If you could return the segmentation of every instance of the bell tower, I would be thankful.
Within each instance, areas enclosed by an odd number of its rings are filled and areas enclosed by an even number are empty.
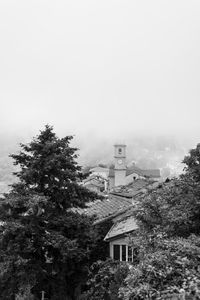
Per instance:
[[[115,167],[114,171],[115,177],[114,185],[116,186],[125,185],[126,169],[126,145],[122,144],[116,144],[115,146],[114,144],[115,152],[114,156],[115,162]]]

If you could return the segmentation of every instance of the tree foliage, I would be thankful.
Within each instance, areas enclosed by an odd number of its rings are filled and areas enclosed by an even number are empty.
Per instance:
[[[120,297],[125,300],[129,300],[133,299],[137,300],[148,299],[185,299],[186,295],[190,299],[200,299],[200,267],[199,269],[200,261],[200,237],[192,236],[186,239],[184,238],[174,238],[168,239],[164,238],[160,235],[151,235],[149,238],[149,249],[145,246],[145,252],[141,255],[139,263],[131,268],[125,282],[124,286],[120,288],[119,293]],[[152,238],[154,246],[152,246]]]
[[[134,214],[141,229],[152,232],[154,230],[165,232],[169,236],[179,236],[186,237],[192,234],[199,234],[200,230],[200,184],[192,179],[187,174],[177,179],[174,179],[168,182],[159,185],[156,189],[148,190],[147,193],[138,198],[138,203]]]
[[[87,284],[88,290],[84,295],[83,300],[98,300],[102,299],[107,300],[118,300],[119,298],[118,292],[119,288],[123,285],[124,280],[128,273],[128,267],[126,263],[120,264],[111,260],[105,261],[96,261],[90,269],[90,276]]]
[[[59,139],[53,131],[51,126],[46,125],[45,130],[41,131],[39,135],[28,144],[20,144],[22,151],[18,154],[14,154],[10,156],[14,159],[14,165],[20,166],[20,171],[13,173],[18,177],[19,181],[18,183],[13,185],[13,191],[24,195],[26,192],[39,193],[49,198],[52,203],[55,203],[56,207],[64,208],[77,207],[84,207],[85,203],[94,199],[95,199],[96,195],[90,192],[79,184],[84,177],[81,171],[81,168],[76,161],[77,157],[77,148],[70,147],[70,143],[73,138],[72,136],[67,136],[63,138]]]
[[[196,148],[190,150],[188,155],[186,155],[183,161],[183,162],[185,165],[185,169],[186,173],[190,175],[190,177],[194,179],[195,181],[200,182],[200,143],[198,144],[197,144]]]
[[[41,298],[41,291],[45,291],[47,298],[54,300],[75,299],[80,292],[81,286],[87,278],[89,264],[93,262],[92,258],[97,247],[98,239],[98,231],[93,225],[93,218],[73,212],[72,207],[84,207],[86,202],[91,201],[97,196],[80,185],[82,178],[81,167],[76,163],[77,156],[76,149],[70,147],[71,136],[60,139],[55,135],[52,127],[47,126],[29,145],[21,144],[21,152],[12,156],[16,165],[21,167],[16,174],[20,181],[12,186],[12,191],[0,202],[0,218],[2,222],[0,229],[0,262],[1,266],[0,281],[0,292],[2,299],[15,299],[15,295],[22,293],[22,287],[25,291],[29,287],[36,300]]]

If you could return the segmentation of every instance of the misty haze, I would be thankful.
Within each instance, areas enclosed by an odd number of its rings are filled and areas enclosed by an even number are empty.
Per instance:
[[[80,1],[73,3],[66,1],[47,1],[36,1],[28,3],[24,1],[2,1],[0,10],[1,54],[0,58],[1,62],[0,77],[1,82],[0,97],[1,110],[0,115],[1,129],[0,133],[1,151],[1,182],[10,178],[11,167],[6,171],[5,161],[9,153],[18,151],[18,142],[29,141],[47,123],[54,126],[59,135],[75,134],[75,143],[80,149],[80,161],[82,165],[89,164],[108,163],[112,161],[113,144],[122,141],[128,145],[128,159],[136,161],[142,167],[154,167],[170,169],[170,174],[177,174],[181,169],[180,164],[186,152],[197,143],[200,127],[199,117],[200,73],[199,5],[198,1],[175,1],[161,4],[160,1],[128,1],[124,2],[102,1],[98,3],[91,1]]]
[[[1,0],[0,7],[0,205],[0,228],[11,222],[22,224],[27,216],[44,217],[47,223],[50,217],[45,215],[47,202],[53,203],[59,222],[48,228],[44,227],[44,235],[53,250],[47,249],[43,256],[38,252],[39,259],[29,266],[34,278],[29,278],[28,283],[8,269],[0,279],[0,300],[46,299],[59,300],[132,299],[139,294],[139,283],[128,283],[126,292],[122,282],[112,283],[108,288],[110,297],[97,289],[87,272],[98,259],[104,262],[108,256],[114,261],[137,262],[136,257],[140,252],[137,247],[145,247],[140,240],[133,242],[135,232],[140,232],[139,225],[144,223],[158,231],[158,236],[187,239],[186,243],[193,244],[189,239],[192,234],[200,236],[199,228],[192,212],[191,206],[198,212],[199,161],[200,125],[199,117],[200,103],[200,2],[196,0],[153,1],[143,0],[104,0],[100,1],[84,0],[70,1],[34,0]],[[146,290],[146,281],[143,277],[144,291],[140,299],[165,299],[162,292],[171,289],[181,295],[180,289],[188,292],[191,288],[171,281],[151,298]],[[80,251],[83,255],[83,270],[76,269],[69,254],[74,241],[79,241]],[[152,189],[159,202],[160,219],[155,221],[157,227],[150,221],[152,212],[149,207],[155,204]],[[36,257],[28,254],[32,240],[26,240],[27,249],[15,255],[28,261]],[[79,215],[74,230],[67,216],[62,216],[63,211]],[[13,202],[21,208],[20,221],[12,217]],[[73,265],[72,277],[64,268],[63,278],[59,278],[63,264]],[[91,247],[92,236],[84,235],[95,227],[97,239]],[[8,249],[17,249],[18,243],[3,249],[0,235],[0,250],[4,255]],[[60,234],[61,220],[65,224],[70,223],[65,229],[71,236]],[[145,223],[140,213],[136,214],[138,202],[145,211]],[[78,235],[80,223],[84,222],[83,240]],[[171,227],[179,229],[175,232],[165,225],[171,222],[171,214],[175,222]],[[46,259],[52,268],[51,272],[40,262]],[[136,278],[132,271],[123,270],[128,278]],[[167,210],[163,213],[167,199],[173,199]],[[59,244],[59,254],[55,258],[54,246]],[[84,221],[80,219],[85,215],[96,220]],[[40,274],[34,271],[34,266],[43,268]],[[20,234],[8,239],[15,243]],[[7,263],[7,257],[0,265],[1,270]],[[45,231],[55,240],[48,241]],[[74,281],[68,290],[67,286],[73,276]],[[191,202],[186,198],[186,194],[193,195]],[[127,242],[127,234],[131,234],[132,241]],[[199,270],[192,275],[200,279]],[[116,294],[111,290],[112,284],[116,286]],[[22,273],[26,279],[27,271],[24,267]],[[166,240],[166,245],[171,245],[171,240]],[[187,282],[186,276],[179,281]],[[31,253],[39,251],[36,246]],[[87,252],[84,243],[91,249]],[[158,281],[156,286],[165,286]],[[177,267],[170,262],[172,269]],[[7,291],[6,286],[14,287]],[[55,266],[53,260],[60,262]],[[57,279],[62,287],[58,288]],[[196,282],[195,289],[200,291]],[[41,243],[41,250],[46,247]],[[78,258],[78,251],[73,257]],[[0,231],[3,236],[5,228]],[[156,250],[152,248],[151,256]],[[132,289],[138,292],[131,294]],[[183,215],[187,221],[183,222]]]

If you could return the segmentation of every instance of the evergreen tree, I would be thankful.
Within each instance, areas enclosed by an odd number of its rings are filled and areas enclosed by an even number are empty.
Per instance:
[[[81,171],[81,167],[76,163],[77,155],[77,149],[69,146],[73,137],[69,136],[59,139],[53,131],[51,126],[46,125],[45,130],[40,132],[40,135],[33,139],[32,143],[26,144],[21,144],[22,151],[18,154],[10,155],[14,160],[14,165],[20,166],[20,171],[14,173],[19,179],[19,183],[13,185],[13,191],[22,194],[33,192],[41,194],[48,197],[52,203],[54,203],[57,208],[84,207],[85,203],[93,199],[97,196],[84,188],[79,184],[84,177]]]
[[[79,184],[83,178],[81,167],[76,163],[77,156],[75,148],[70,147],[71,136],[60,139],[55,135],[52,127],[48,126],[29,144],[21,144],[22,151],[18,154],[11,156],[20,169],[16,174],[19,179],[18,183],[14,184],[10,193],[0,202],[0,218],[3,222],[0,228],[0,263],[1,267],[0,280],[0,299],[15,299],[15,295],[28,287],[36,299],[40,299],[43,290],[47,298],[53,300],[76,299],[80,291],[82,283],[87,279],[88,267],[94,254],[98,234],[93,225],[93,219],[75,212],[76,207],[84,207],[86,202],[91,201],[96,198],[96,194],[90,192]]]

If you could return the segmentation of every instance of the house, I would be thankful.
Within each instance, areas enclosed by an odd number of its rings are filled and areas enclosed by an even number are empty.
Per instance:
[[[122,215],[113,219],[113,225],[107,234],[104,239],[105,241],[109,242],[109,245],[110,257],[115,260],[132,262],[134,259],[134,253],[133,249],[129,244],[128,237],[127,239],[128,234],[133,233],[138,227],[136,222],[133,216],[129,215],[130,216],[126,216]]]
[[[108,183],[107,185],[108,180],[105,178],[99,175],[92,174],[82,182],[82,185],[89,189],[89,190],[93,191],[97,193],[101,193],[107,191],[107,189]]]
[[[107,233],[104,239],[109,245],[109,254],[111,258],[122,261],[132,261],[134,258],[134,253],[133,249],[129,246],[129,242],[127,236],[132,233],[138,228],[135,220],[133,216],[133,212],[137,204],[138,199],[144,195],[148,190],[157,187],[155,186],[160,184],[157,182],[150,182],[146,178],[146,181],[144,180],[137,185],[129,185],[126,191],[124,186],[124,192],[120,191],[115,191],[102,200],[97,200],[88,204],[86,208],[82,209],[78,208],[74,209],[76,212],[83,213],[89,216],[95,216],[95,224],[101,224],[107,221],[112,221],[112,225],[110,229]]]
[[[102,177],[106,179],[108,179],[109,172],[109,168],[105,167],[98,166],[94,167],[89,170],[92,174],[93,175],[101,176]]]

